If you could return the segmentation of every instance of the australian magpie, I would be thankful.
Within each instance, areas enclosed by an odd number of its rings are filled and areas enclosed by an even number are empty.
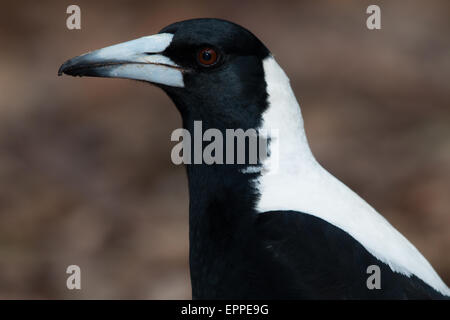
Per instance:
[[[267,136],[269,147],[268,157],[259,159],[257,164],[187,164],[190,203],[189,208],[190,266],[193,299],[418,299],[447,299],[450,295],[450,291],[429,263],[412,244],[361,198],[322,167],[313,156],[306,137],[300,108],[292,90],[288,78],[271,53],[259,39],[241,26],[220,19],[193,19],[172,24],[162,29],[159,33],[97,50],[68,60],[59,68],[59,75],[126,78],[149,82],[163,89],[175,104],[182,116],[183,128],[193,133],[195,121],[202,121],[203,129],[215,128],[223,132],[227,129],[254,129],[260,132],[277,132],[277,136]],[[368,266],[378,266],[381,286],[368,288]],[[277,167],[269,159],[276,153],[271,150],[277,150]]]

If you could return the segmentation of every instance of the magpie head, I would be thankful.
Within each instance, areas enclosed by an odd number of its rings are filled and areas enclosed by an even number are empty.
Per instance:
[[[70,59],[61,66],[58,73],[79,76],[127,78],[149,82],[162,88],[172,99],[181,113],[186,126],[190,127],[189,121],[200,120],[209,127],[222,128],[245,128],[256,127],[266,106],[266,85],[264,77],[263,60],[271,54],[261,41],[249,31],[238,25],[227,21],[216,19],[195,19],[175,23],[164,28],[157,34],[122,43],[101,49]]]

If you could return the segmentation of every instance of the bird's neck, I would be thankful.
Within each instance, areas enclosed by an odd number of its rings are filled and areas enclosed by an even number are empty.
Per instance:
[[[248,174],[243,171],[247,166],[246,164],[230,163],[221,163],[206,164],[203,156],[201,163],[195,163],[195,149],[194,144],[199,143],[199,139],[195,137],[195,123],[203,117],[191,114],[183,117],[184,128],[190,133],[191,161],[186,165],[189,188],[189,220],[191,267],[192,277],[196,278],[196,271],[213,265],[224,257],[217,253],[224,252],[231,252],[233,247],[237,248],[238,241],[242,241],[242,230],[248,229],[256,215],[255,209],[257,200],[257,193],[253,181],[258,173]],[[219,130],[225,138],[225,130],[230,128],[219,128],[220,124],[202,121],[203,132],[213,128]],[[202,141],[200,150],[204,151],[206,146],[210,145],[210,141]],[[224,141],[223,154],[223,161],[227,158],[227,149]],[[246,145],[246,154],[248,146]]]
[[[277,184],[285,177],[291,176],[293,172],[306,170],[316,161],[310,150],[303,125],[303,121],[299,105],[292,90],[287,76],[271,55],[263,61],[267,95],[266,105],[257,126],[254,127],[262,137],[269,138],[269,156],[265,159],[259,159],[257,166],[228,164],[187,164],[187,170],[189,183],[191,227],[203,226],[211,229],[218,228],[225,230],[228,224],[240,221],[257,213],[262,191],[258,184],[260,180],[268,177],[276,180]],[[202,118],[200,115],[183,116],[184,127],[191,133],[191,138],[194,139],[195,121]],[[221,125],[203,121],[203,130]],[[227,128],[219,128],[222,132]],[[194,146],[194,140],[190,146]]]
[[[210,270],[220,269],[225,260],[233,260],[242,253],[235,251],[242,247],[241,243],[249,240],[254,229],[254,221],[258,215],[260,199],[264,191],[259,188],[258,181],[268,175],[281,177],[289,175],[289,171],[310,161],[314,160],[308,145],[303,127],[303,122],[299,106],[290,87],[289,80],[273,58],[269,57],[263,62],[268,94],[266,104],[258,124],[254,128],[263,136],[269,137],[269,157],[264,160],[260,160],[257,166],[246,166],[231,164],[187,164],[190,202],[189,213],[190,231],[190,254],[191,274],[193,286]],[[202,119],[201,115],[183,115],[184,128],[194,135],[194,121]],[[219,125],[203,122],[203,130]]]
[[[300,107],[290,85],[289,79],[272,56],[263,61],[268,96],[267,101],[267,108],[262,117],[261,130],[271,132],[270,157],[263,162],[261,174],[254,183],[258,189],[258,200],[256,208],[257,212],[286,209],[288,203],[303,203],[311,195],[306,182],[312,176],[316,173],[322,174],[323,169],[317,162],[311,151],[307,139]],[[312,179],[311,183],[315,184],[316,180]]]
[[[188,164],[187,169],[190,202],[189,206],[191,231],[195,231],[191,236],[195,237],[196,232],[206,232],[218,238],[225,236],[222,232],[228,233],[231,230],[236,229],[238,223],[243,223],[254,216],[257,199],[257,193],[253,181],[256,175],[247,174],[242,172],[242,166],[235,165],[217,164],[210,165],[204,164]]]
[[[226,274],[231,262],[245,258],[242,243],[252,238],[251,234],[253,222],[257,215],[255,210],[257,199],[257,194],[249,176],[228,165],[193,165],[187,165],[189,188],[189,220],[190,266],[193,294],[197,297],[202,296],[204,288],[214,287],[221,276]],[[210,290],[220,290],[216,288]]]
[[[266,110],[262,116],[262,124],[260,128],[261,131],[270,133],[272,142],[270,147],[272,164],[277,166],[273,170],[281,171],[307,165],[311,162],[315,160],[311,152],[307,139],[300,107],[290,85],[289,79],[273,57],[269,57],[263,61],[268,97]],[[266,172],[272,168],[266,167]]]

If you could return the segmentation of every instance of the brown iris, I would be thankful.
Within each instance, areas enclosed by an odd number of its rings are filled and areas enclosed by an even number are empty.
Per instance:
[[[200,64],[204,66],[210,66],[216,63],[218,59],[218,55],[214,49],[210,48],[203,48],[205,49],[201,49],[198,53],[197,58]]]

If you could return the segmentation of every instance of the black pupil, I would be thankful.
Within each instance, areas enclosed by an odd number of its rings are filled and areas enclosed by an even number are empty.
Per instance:
[[[202,56],[203,60],[208,61],[212,59],[212,56],[209,50],[205,50],[204,52],[203,50]]]

